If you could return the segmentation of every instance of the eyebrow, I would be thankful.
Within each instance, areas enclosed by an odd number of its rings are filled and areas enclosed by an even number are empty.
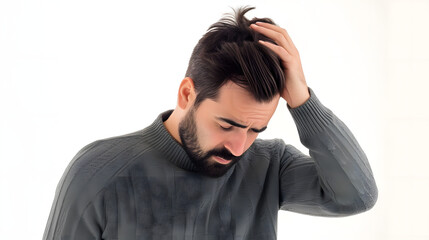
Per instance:
[[[236,122],[230,119],[220,117],[216,117],[217,119],[225,122],[231,125],[241,128],[247,128],[248,126],[243,125]],[[260,133],[267,129],[267,126],[264,127],[260,129],[252,128],[251,129],[251,130],[257,133]]]

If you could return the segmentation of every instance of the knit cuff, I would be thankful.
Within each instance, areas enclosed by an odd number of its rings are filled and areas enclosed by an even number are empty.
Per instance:
[[[298,130],[299,135],[301,139],[306,138],[319,133],[325,129],[325,127],[331,123],[333,118],[333,114],[331,110],[322,105],[316,96],[311,88],[307,88],[309,89],[310,97],[305,103],[298,107],[292,109],[288,104],[287,106],[294,120]]]

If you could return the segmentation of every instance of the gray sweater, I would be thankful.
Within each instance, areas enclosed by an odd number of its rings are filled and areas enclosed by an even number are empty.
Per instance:
[[[375,204],[377,197],[377,188],[366,156],[348,128],[327,108],[322,105],[310,88],[311,98],[300,107],[289,110],[296,124],[301,141],[309,150],[310,156],[305,155],[294,147],[278,139],[268,140],[257,139],[238,162],[223,177],[213,178],[199,174],[183,149],[171,136],[163,124],[172,111],[163,112],[150,126],[138,132],[93,142],[82,149],[70,163],[59,183],[43,239],[74,239],[78,240],[109,239],[130,240],[137,239],[218,240],[241,239],[276,239],[278,209],[320,216],[343,216],[355,214],[369,209]]]

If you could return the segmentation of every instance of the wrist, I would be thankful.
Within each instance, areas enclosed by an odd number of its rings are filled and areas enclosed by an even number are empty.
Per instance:
[[[309,89],[306,85],[302,90],[288,93],[288,97],[283,97],[287,102],[288,105],[292,108],[296,108],[304,104],[310,97]]]

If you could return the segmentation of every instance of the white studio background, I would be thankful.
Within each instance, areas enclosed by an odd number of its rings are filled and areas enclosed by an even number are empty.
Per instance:
[[[280,211],[278,225],[278,239],[365,239],[418,240],[429,239],[429,178],[425,136],[429,135],[429,116],[425,94],[428,87],[429,67],[429,1],[419,0],[318,0],[250,1],[130,1],[83,0],[65,1],[43,0],[0,0],[0,239],[41,239],[52,203],[57,183],[70,160],[85,145],[95,140],[140,130],[150,124],[160,112],[175,107],[177,88],[185,73],[188,59],[195,44],[209,26],[234,7],[246,5],[257,6],[247,17],[270,17],[281,26],[287,29],[300,53],[308,85],[313,88],[320,100],[347,124],[365,151],[371,163],[379,188],[379,200],[371,211],[359,215],[342,218],[321,218]],[[281,102],[266,132],[260,138],[281,138],[308,153],[300,143],[294,124],[285,106],[285,102]]]

